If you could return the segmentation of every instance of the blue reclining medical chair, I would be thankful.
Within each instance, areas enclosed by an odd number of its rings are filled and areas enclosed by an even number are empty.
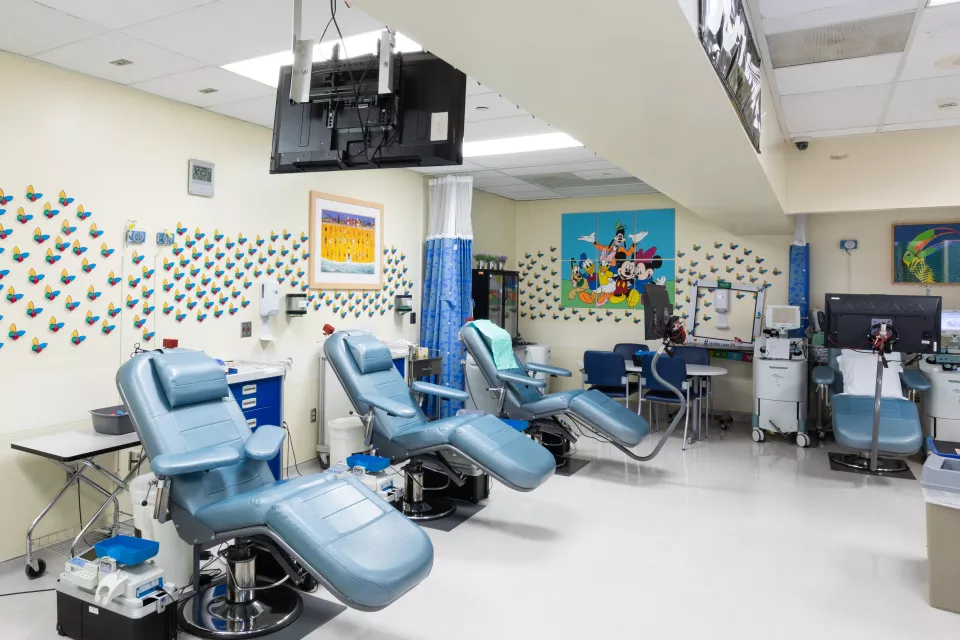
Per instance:
[[[447,399],[467,400],[466,392],[438,385],[418,381],[409,386],[394,366],[389,348],[369,333],[357,329],[335,332],[324,344],[324,352],[356,411],[366,425],[366,441],[374,446],[378,455],[389,458],[394,462],[410,461],[405,468],[404,513],[414,520],[432,520],[452,514],[457,507],[453,502],[439,497],[426,497],[423,490],[423,466],[448,476],[455,485],[462,486],[466,479],[450,465],[450,458],[460,457],[509,487],[519,491],[531,491],[547,480],[554,472],[553,456],[540,445],[493,416],[464,415],[429,421],[411,391]]]
[[[433,560],[433,545],[421,529],[354,478],[337,479],[333,474],[323,473],[285,480],[274,478],[267,462],[280,452],[285,431],[278,426],[263,425],[253,434],[228,387],[223,368],[200,351],[180,350],[143,352],[122,365],[117,374],[117,387],[159,482],[156,515],[161,522],[171,517],[181,538],[194,546],[194,594],[181,604],[180,624],[196,636],[223,638],[252,637],[277,630],[297,620],[303,606],[296,589],[307,590],[320,584],[347,606],[366,611],[382,610],[429,575]],[[199,551],[232,539],[236,542],[224,552],[229,580],[199,589]],[[257,584],[257,556],[266,556],[287,575],[276,586]]]
[[[638,456],[629,450],[640,443],[650,431],[648,423],[639,415],[625,408],[600,390],[570,390],[543,395],[545,382],[532,376],[539,372],[558,377],[571,377],[571,372],[565,369],[537,363],[522,364],[514,358],[513,367],[498,369],[493,354],[492,347],[486,336],[469,322],[460,331],[461,339],[482,372],[489,386],[484,390],[498,395],[498,412],[503,417],[530,421],[532,434],[548,433],[561,436],[568,442],[577,442],[577,436],[559,418],[563,416],[579,427],[587,430],[638,460],[647,460],[659,451],[659,445],[650,456]]]
[[[815,367],[812,376],[818,392],[818,427],[823,438],[822,405],[825,401],[831,406],[833,431],[837,444],[850,454],[831,454],[831,460],[838,465],[858,471],[868,471],[873,442],[874,397],[844,394],[843,378],[837,358],[841,355],[841,349],[829,348],[828,364]],[[903,459],[919,452],[923,441],[922,428],[914,398],[916,393],[930,389],[930,382],[917,370],[905,370],[900,373],[901,382],[907,391],[907,398],[881,397],[878,441],[879,472],[885,474],[903,473],[908,467]]]

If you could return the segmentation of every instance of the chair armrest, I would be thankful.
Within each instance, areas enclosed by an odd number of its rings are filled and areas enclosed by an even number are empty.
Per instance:
[[[527,370],[559,377],[569,377],[573,374],[569,370],[554,366],[536,363],[526,363],[523,367]]]
[[[918,370],[909,369],[901,371],[900,375],[901,381],[908,389],[918,391],[926,391],[931,388],[931,384],[927,378]]]
[[[175,454],[162,454],[150,460],[151,470],[159,477],[168,477],[204,471],[208,471],[234,464],[241,460],[241,454],[236,450],[227,446],[221,446]]]
[[[469,399],[469,395],[467,392],[440,385],[419,381],[415,381],[411,386],[412,390],[416,392],[423,393],[451,400],[461,401],[465,401]]]
[[[357,399],[358,401],[372,406],[382,410],[391,416],[410,418],[414,417],[418,414],[414,408],[379,395],[373,396],[365,394],[360,394]]]
[[[258,428],[248,440],[244,444],[245,453],[247,457],[256,460],[264,461],[272,459],[279,453],[286,434],[283,428],[272,425],[263,425]]]
[[[533,378],[523,374],[519,374],[506,371],[497,371],[497,377],[498,379],[505,382],[510,382],[518,384],[529,385],[538,388],[545,388],[546,381],[541,379]]]
[[[812,375],[814,383],[818,385],[829,385],[833,383],[835,379],[835,372],[831,367],[820,365],[815,367],[814,367]]]

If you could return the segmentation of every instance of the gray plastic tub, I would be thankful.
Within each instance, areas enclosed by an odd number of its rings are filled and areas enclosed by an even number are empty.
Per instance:
[[[91,410],[90,413],[92,418],[94,430],[99,433],[110,435],[121,435],[133,432],[134,428],[123,404],[115,406]],[[117,415],[118,411],[122,414]]]

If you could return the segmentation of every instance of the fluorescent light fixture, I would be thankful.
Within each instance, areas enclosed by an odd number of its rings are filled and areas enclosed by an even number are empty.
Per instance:
[[[928,0],[927,7],[932,7],[949,4],[953,3],[960,2],[960,0]]]
[[[277,87],[280,67],[293,63],[293,51],[284,51],[221,66],[221,68],[273,87]],[[313,61],[329,60],[332,56],[334,44],[341,43],[340,55],[341,59],[376,53],[381,31],[377,30],[346,37],[342,42],[338,39],[327,40],[314,46]],[[396,33],[396,51],[405,53],[423,51],[422,47],[407,37]]]
[[[474,157],[550,150],[580,147],[585,146],[568,135],[563,133],[551,133],[519,137],[467,142],[463,143],[463,157]]]

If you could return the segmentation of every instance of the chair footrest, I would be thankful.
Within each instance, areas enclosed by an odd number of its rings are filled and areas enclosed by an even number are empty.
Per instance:
[[[645,436],[650,432],[649,424],[639,415],[621,405],[598,390],[590,390],[576,396],[571,400],[569,410],[589,424],[600,433],[617,442],[627,447],[632,447],[640,443]]]

